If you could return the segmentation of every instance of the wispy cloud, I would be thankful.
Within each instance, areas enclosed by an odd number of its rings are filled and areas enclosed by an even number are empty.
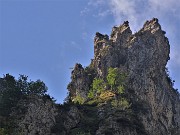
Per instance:
[[[97,16],[100,17],[104,17],[113,13],[112,12],[111,10],[107,10],[99,12]]]
[[[179,76],[176,78],[180,79],[180,74],[178,70],[179,68],[180,70],[180,47],[178,46],[180,43],[179,37],[176,35],[180,35],[179,29],[180,29],[179,23],[180,21],[180,0],[146,0],[148,1],[142,0],[98,0],[97,4],[96,5],[96,0],[90,0],[89,5],[93,6],[98,9],[102,9],[97,11],[99,11],[99,12],[96,16],[104,18],[105,17],[109,15],[112,15],[114,19],[114,23],[118,25],[123,23],[127,19],[130,23],[131,30],[134,32],[140,29],[145,21],[150,19],[154,17],[158,18],[162,26],[162,29],[166,31],[167,32],[166,36],[169,38],[171,46],[171,60],[169,64],[168,65],[169,67],[176,71],[174,76]]]
[[[104,5],[106,1],[104,0],[89,0],[88,4],[89,6],[93,6],[97,7],[102,5],[103,3]]]
[[[166,19],[167,17],[167,15],[171,15],[171,17],[176,17],[178,16],[180,18],[178,13],[180,12],[180,4],[175,0],[170,0],[172,1],[166,0],[146,0],[148,1],[140,0],[110,0],[108,4],[109,4],[109,8],[110,8],[112,12],[116,23],[123,23],[121,22],[128,19],[131,25],[131,29],[134,31],[140,28],[145,21],[153,17],[156,17],[163,21],[165,17]]]
[[[123,22],[125,20],[129,20],[131,27],[132,31],[135,31],[139,29],[145,21],[151,19],[152,17],[156,17],[159,18],[161,25],[162,23],[162,27],[166,32],[167,30],[167,37],[169,38],[171,46],[171,51],[170,55],[171,59],[168,65],[169,68],[172,73],[173,78],[176,80],[175,87],[180,87],[180,75],[179,71],[180,67],[180,46],[179,48],[180,41],[177,35],[180,35],[179,29],[180,29],[179,23],[180,21],[180,0],[147,0],[145,3],[144,0],[110,0],[108,4],[109,4],[109,7],[113,14],[115,22],[118,24]]]
[[[80,13],[81,16],[87,15],[90,10],[89,8],[85,7]]]

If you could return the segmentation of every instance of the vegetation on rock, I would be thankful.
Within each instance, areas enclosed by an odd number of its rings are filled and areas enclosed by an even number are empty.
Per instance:
[[[13,132],[13,128],[14,129],[16,125],[15,124],[14,117],[11,116],[14,110],[17,109],[18,106],[17,106],[20,101],[21,103],[21,100],[27,99],[28,96],[36,95],[42,97],[51,99],[49,95],[46,94],[47,90],[47,88],[43,81],[38,80],[36,81],[28,81],[28,76],[22,75],[16,80],[12,75],[6,74],[2,79],[1,77],[1,81],[0,81],[2,89],[0,89],[0,130],[0,134],[6,135],[4,134],[7,134],[8,135]]]
[[[8,74],[0,79],[0,135],[38,134],[39,135],[100,135],[155,135],[159,134],[168,135],[180,135],[180,101],[178,91],[173,88],[174,81],[170,78],[168,71],[165,67],[169,58],[170,46],[168,40],[165,36],[157,19],[153,18],[152,20],[146,22],[141,30],[133,35],[127,21],[118,27],[114,27],[110,38],[106,35],[96,33],[94,40],[94,58],[89,66],[85,68],[80,64],[76,64],[72,72],[71,81],[68,86],[69,93],[63,104],[56,104],[50,96],[46,94],[47,88],[43,82],[39,80],[35,81],[29,81],[27,76],[21,75],[17,80],[12,76]]]

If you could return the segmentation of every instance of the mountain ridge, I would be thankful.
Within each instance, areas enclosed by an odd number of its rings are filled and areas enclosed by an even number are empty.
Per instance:
[[[137,32],[133,34],[129,26],[129,22],[125,21],[122,25],[113,27],[110,37],[97,32],[94,39],[94,57],[91,61],[90,65],[84,68],[81,64],[77,63],[71,73],[71,81],[67,87],[69,92],[64,104],[55,104],[52,98],[44,93],[44,89],[38,93],[34,89],[39,87],[33,87],[34,90],[25,91],[25,98],[18,100],[12,112],[10,112],[9,120],[13,119],[14,125],[10,134],[41,135],[127,135],[180,135],[179,125],[180,127],[180,101],[178,91],[173,88],[173,83],[168,73],[166,66],[169,59],[170,47],[168,39],[165,35],[165,31],[162,30],[157,18],[153,18],[152,20],[146,21],[141,29]],[[2,94],[8,88],[1,83],[8,80],[1,78],[0,83],[0,88]],[[1,131],[5,126],[6,122],[0,124]],[[20,85],[23,81],[20,78]],[[26,83],[36,85],[36,83]],[[40,84],[44,87],[45,87],[41,82]],[[4,117],[0,118],[2,121]]]

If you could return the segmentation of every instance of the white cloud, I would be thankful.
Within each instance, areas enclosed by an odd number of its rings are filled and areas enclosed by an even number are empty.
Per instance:
[[[151,19],[152,17],[156,17],[163,21],[163,20],[167,18],[167,15],[171,15],[173,17],[178,17],[180,20],[180,0],[146,0],[148,1],[140,0],[109,0],[108,5],[109,3],[109,7],[113,14],[116,23],[121,23],[125,20],[128,20],[132,25],[131,27],[133,31],[134,31],[140,28],[145,21]]]
[[[161,25],[163,30],[164,30],[168,33],[166,35],[169,39],[171,47],[171,60],[168,66],[173,69],[175,68],[176,69],[180,68],[180,46],[179,48],[180,41],[177,35],[180,35],[179,29],[180,29],[179,23],[180,21],[180,0],[97,0],[97,4],[95,0],[90,0],[89,5],[93,6],[97,9],[101,9],[97,15],[99,17],[103,18],[109,15],[109,13],[113,15],[114,19],[114,23],[118,25],[123,23],[124,21],[128,20],[130,23],[131,30],[134,32],[140,29],[143,25],[146,20],[150,20],[154,17],[159,19]],[[180,72],[176,72],[176,75],[173,76],[180,76]]]
[[[81,16],[83,16],[87,14],[89,14],[87,13],[91,10],[89,8],[85,7],[80,13]]]
[[[103,4],[105,4],[105,0],[89,0],[88,4],[89,6],[93,6],[97,7]]]
[[[173,11],[180,6],[178,3],[178,0],[149,0],[149,4],[152,6],[150,7],[156,10],[165,11]]]
[[[167,37],[174,39],[173,44],[171,48],[171,60],[172,60],[171,64],[175,64],[173,66],[180,66],[180,56],[179,51],[180,53],[180,49],[178,46],[179,42],[180,43],[178,39],[172,38],[176,35],[175,34],[179,33],[178,27],[176,23],[180,21],[180,0],[147,0],[145,3],[144,0],[110,0],[109,5],[111,11],[112,11],[116,23],[121,23],[126,20],[130,21],[132,31],[134,31],[139,30],[143,23],[147,20],[152,19],[150,18],[155,17],[159,18],[160,22],[162,22],[163,29],[168,32],[167,33]]]
[[[132,0],[110,0],[110,8],[114,16],[116,24],[117,23],[121,23],[126,20],[128,20],[131,24],[132,22],[133,26],[132,29],[135,30],[135,28],[139,27],[139,25],[138,21],[139,15],[137,13],[136,8],[138,5],[138,1]]]
[[[113,13],[109,10],[104,10],[106,11],[102,11],[98,13],[98,17],[104,17]]]

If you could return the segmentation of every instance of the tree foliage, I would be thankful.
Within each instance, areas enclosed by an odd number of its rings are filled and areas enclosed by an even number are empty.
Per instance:
[[[127,99],[123,98],[119,99],[121,100],[115,100],[111,101],[111,105],[114,107],[118,107],[119,109],[123,109],[124,110],[130,107],[130,104]]]
[[[111,67],[108,69],[107,82],[110,86],[111,88],[111,90],[117,91],[121,93],[124,91],[124,87],[125,83],[126,75],[125,73],[121,73],[117,68],[113,68]]]
[[[35,81],[28,81],[28,76],[22,75],[21,74],[17,81],[12,75],[7,74],[1,79],[0,88],[0,115],[3,116],[8,116],[11,112],[12,108],[16,106],[17,102],[22,98],[27,96],[31,94],[33,94],[37,95],[42,96],[46,95],[47,89],[47,88],[43,82],[39,80]]]
[[[108,70],[108,73],[106,77],[107,81],[107,82],[100,78],[94,78],[94,79],[92,83],[92,87],[89,92],[88,94],[88,98],[93,99],[94,97],[99,95],[110,87],[112,91],[121,95],[125,92],[125,80],[127,76],[124,72],[120,72],[118,68],[114,68],[110,67]]]
[[[22,75],[21,74],[17,82],[18,88],[21,90],[22,94],[27,95],[32,94],[41,95],[41,96],[45,95],[46,91],[47,93],[47,88],[44,82],[40,80],[34,81],[28,81],[28,76]]]
[[[120,85],[117,87],[117,91],[119,94],[123,94],[125,90],[124,85]]]
[[[107,81],[110,86],[111,86],[111,90],[113,90],[117,84],[118,82],[117,83],[118,79],[118,69],[116,68],[111,68],[111,66],[108,70]]]
[[[93,91],[96,91],[98,95],[99,94],[103,91],[104,91],[105,87],[104,81],[102,79],[96,78],[93,80],[93,83],[92,87]]]
[[[99,95],[101,93],[105,90],[105,86],[106,86],[103,80],[104,79],[96,78],[93,80],[92,87],[89,92],[88,95],[88,96],[90,99],[94,98],[95,95]]]
[[[8,74],[7,73],[4,77],[3,81],[1,83],[1,87],[2,87],[0,91],[0,115],[4,116],[8,116],[11,111],[11,108],[15,106],[18,101],[21,97],[21,91],[18,89],[15,78],[12,76]]]
[[[74,103],[83,104],[85,102],[84,98],[79,95],[77,95],[73,100]]]

